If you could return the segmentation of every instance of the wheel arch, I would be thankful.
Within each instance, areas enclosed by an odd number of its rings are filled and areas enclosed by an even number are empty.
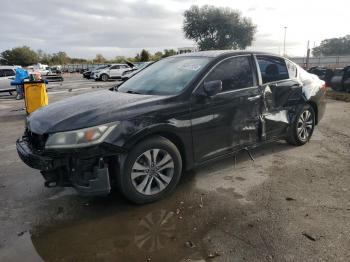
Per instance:
[[[319,124],[318,123],[318,108],[317,104],[313,101],[307,101],[307,105],[308,104],[313,108],[315,115],[315,125]]]
[[[146,139],[157,136],[160,136],[165,138],[172,142],[177,148],[179,150],[182,160],[182,162],[183,170],[187,170],[192,168],[193,164],[193,162],[190,148],[186,147],[185,143],[181,137],[174,132],[167,130],[153,130],[155,131],[151,131],[145,132],[133,139],[132,142],[127,143],[127,144],[126,148],[129,150],[137,144]]]

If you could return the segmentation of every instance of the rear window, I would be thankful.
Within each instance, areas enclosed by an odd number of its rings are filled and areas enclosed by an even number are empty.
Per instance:
[[[262,78],[263,83],[267,83],[282,80],[287,79],[289,78],[289,74],[286,65],[285,60],[280,58],[267,56],[257,56],[257,58]]]

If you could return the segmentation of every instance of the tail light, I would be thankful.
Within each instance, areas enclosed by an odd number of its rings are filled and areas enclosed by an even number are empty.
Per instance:
[[[328,90],[327,89],[327,85],[325,83],[321,85],[321,89],[324,91]]]

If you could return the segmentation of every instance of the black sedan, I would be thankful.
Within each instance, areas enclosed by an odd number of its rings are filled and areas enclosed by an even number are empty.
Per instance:
[[[17,142],[17,150],[22,160],[28,165],[41,171],[48,187],[61,186],[73,186],[83,195],[101,195],[110,193],[111,188],[117,187],[125,197],[136,203],[145,203],[155,201],[167,195],[174,190],[183,172],[222,157],[235,154],[242,149],[248,150],[265,143],[282,139],[293,145],[299,146],[308,142],[325,111],[325,84],[316,76],[308,73],[288,59],[275,55],[263,53],[243,51],[207,51],[173,56],[156,62],[125,82],[115,90],[92,92],[53,103],[36,111],[29,116],[24,134]]]

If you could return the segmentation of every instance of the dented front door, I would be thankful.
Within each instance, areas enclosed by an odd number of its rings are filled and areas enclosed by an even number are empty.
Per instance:
[[[265,139],[272,139],[276,137],[280,136],[284,134],[290,122],[291,113],[297,104],[301,103],[302,99],[302,88],[300,84],[297,80],[291,79],[284,80],[272,83],[266,84],[262,86],[263,102],[262,116],[264,127],[265,134]]]

